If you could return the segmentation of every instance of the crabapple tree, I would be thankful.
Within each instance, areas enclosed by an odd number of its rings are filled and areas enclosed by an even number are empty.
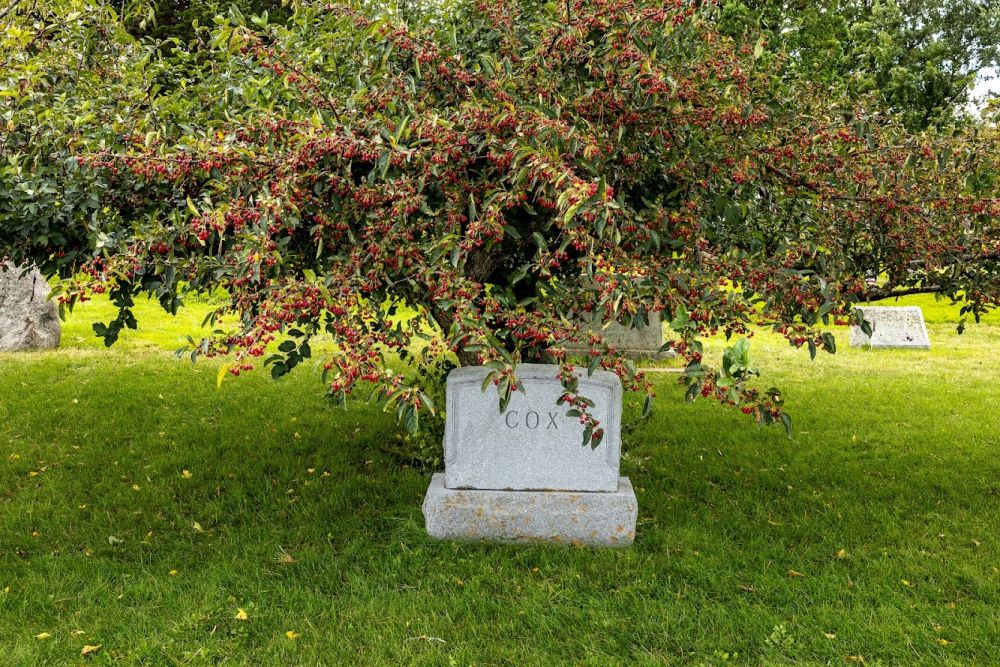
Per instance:
[[[300,2],[281,26],[231,13],[218,18],[210,45],[153,56],[128,39],[92,59],[108,86],[95,118],[81,122],[59,149],[74,158],[58,166],[94,200],[85,224],[70,216],[60,239],[0,230],[0,253],[34,261],[66,278],[60,298],[67,307],[96,290],[109,290],[120,316],[94,328],[110,345],[124,327],[135,326],[132,297],[148,292],[173,312],[187,292],[223,290],[228,300],[209,318],[229,323],[192,345],[192,355],[228,355],[232,375],[263,365],[277,378],[312,356],[318,336],[335,343],[323,362],[329,393],[340,400],[364,382],[413,430],[436,408],[422,376],[448,359],[488,366],[502,407],[518,387],[517,362],[548,361],[562,366],[563,406],[585,424],[585,442],[596,446],[604,435],[572,373],[573,363],[615,371],[628,389],[653,395],[649,379],[600,334],[581,334],[581,316],[642,328],[658,312],[670,326],[668,343],[688,362],[681,377],[690,400],[704,395],[738,407],[761,423],[788,422],[779,390],[761,388],[749,356],[749,337],[760,326],[782,333],[796,347],[835,352],[835,337],[825,325],[852,321],[855,303],[902,294],[937,293],[961,303],[963,315],[975,318],[1000,303],[1000,211],[996,133],[988,128],[909,134],[874,101],[844,103],[781,71],[785,60],[758,35],[739,40],[718,33],[714,4],[669,0],[573,0],[563,3],[461,0],[439,10],[383,11],[369,4]],[[703,357],[702,337],[721,333],[737,339],[718,361]],[[582,343],[589,350],[581,361],[566,350]],[[8,99],[1,108],[16,117],[22,108]]]

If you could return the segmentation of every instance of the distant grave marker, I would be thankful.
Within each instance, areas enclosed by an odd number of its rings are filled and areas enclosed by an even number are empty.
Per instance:
[[[858,325],[852,325],[850,333],[850,347],[869,346],[873,348],[897,348],[930,349],[930,343],[921,309],[915,306],[905,307],[867,306],[858,309],[863,312],[865,319],[872,324],[872,334],[869,338]]]
[[[660,351],[664,342],[660,312],[649,312],[648,317],[648,325],[642,328],[626,327],[616,322],[603,326],[599,317],[592,315],[582,317],[580,321],[584,340],[569,347],[570,354],[587,354],[586,333],[591,332],[603,335],[608,343],[624,353],[626,357],[633,359],[668,359],[677,355],[673,350]]]

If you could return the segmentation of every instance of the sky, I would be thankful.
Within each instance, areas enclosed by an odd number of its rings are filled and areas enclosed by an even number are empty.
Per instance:
[[[974,108],[982,108],[982,101],[989,93],[1000,94],[1000,72],[995,69],[989,68],[982,70],[979,74],[979,80],[972,94]]]

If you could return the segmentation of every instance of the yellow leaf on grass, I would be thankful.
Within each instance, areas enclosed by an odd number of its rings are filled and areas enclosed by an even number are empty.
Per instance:
[[[909,587],[913,587],[913,585],[910,581],[905,579],[901,579],[900,581],[904,586]]]
[[[220,367],[216,380],[217,384],[217,388],[221,388],[225,376],[229,369],[229,364],[225,364]]]
[[[848,555],[845,549],[840,549],[837,553],[836,555],[838,559],[845,559]]]
[[[192,525],[192,529],[197,532],[204,532],[202,527],[199,522],[193,522]]]
[[[791,568],[788,572],[788,576],[791,577],[803,577],[806,576],[802,573],[792,569]]]
[[[235,620],[245,621],[249,620],[249,616],[245,610],[239,607],[235,616]]]
[[[38,640],[45,640],[49,639],[52,635],[50,633],[46,632],[42,632],[34,636]]]
[[[174,577],[176,577],[178,573],[178,570],[174,569],[173,569],[168,572],[169,576]]]
[[[93,653],[97,652],[103,645],[86,645],[82,647],[80,654],[83,656],[86,656]]]
[[[189,470],[186,469],[182,470],[181,476],[185,479],[190,479],[192,476],[192,474]]]
[[[942,646],[946,646],[950,644],[949,640],[943,638],[939,638],[938,640],[937,638],[937,643]]]
[[[293,640],[297,639],[299,637],[299,633],[293,630],[288,630],[285,634],[288,639]]]
[[[836,639],[837,635],[834,633],[829,633],[825,632],[823,633],[826,638],[831,640]]]
[[[850,655],[845,657],[846,661],[863,664],[865,661],[864,657],[859,655]]]

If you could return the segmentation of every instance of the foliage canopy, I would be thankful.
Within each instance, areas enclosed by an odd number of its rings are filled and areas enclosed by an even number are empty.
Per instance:
[[[599,334],[580,339],[581,313],[639,328],[660,311],[674,332],[670,345],[689,361],[683,375],[689,398],[712,396],[765,422],[788,421],[778,389],[757,389],[746,339],[730,347],[718,365],[702,358],[703,335],[749,336],[755,326],[771,327],[810,352],[836,350],[826,323],[846,323],[858,301],[928,291],[955,299],[974,318],[1000,303],[1000,212],[997,134],[988,128],[910,133],[875,101],[845,102],[783,70],[790,60],[761,34],[723,35],[717,6],[644,0],[549,3],[494,0],[401,15],[358,5],[300,3],[287,23],[245,18],[236,8],[218,20],[209,46],[163,52],[126,34],[111,9],[81,1],[53,6],[45,17],[24,18],[0,56],[15,66],[3,81],[6,162],[0,175],[0,252],[66,277],[64,305],[108,288],[121,314],[95,329],[110,345],[124,327],[134,327],[133,296],[147,292],[175,312],[185,292],[223,289],[230,300],[210,319],[231,322],[197,344],[192,354],[232,354],[234,375],[263,363],[277,378],[312,356],[311,339],[330,335],[338,350],[324,362],[330,393],[340,399],[364,381],[414,430],[433,399],[393,358],[432,369],[454,352],[462,364],[487,364],[503,405],[517,388],[516,363],[524,359],[562,363],[566,407],[578,415],[595,447],[603,434],[569,370],[566,345],[583,342],[591,350],[584,364],[616,371],[629,389],[653,393],[645,375]]]

